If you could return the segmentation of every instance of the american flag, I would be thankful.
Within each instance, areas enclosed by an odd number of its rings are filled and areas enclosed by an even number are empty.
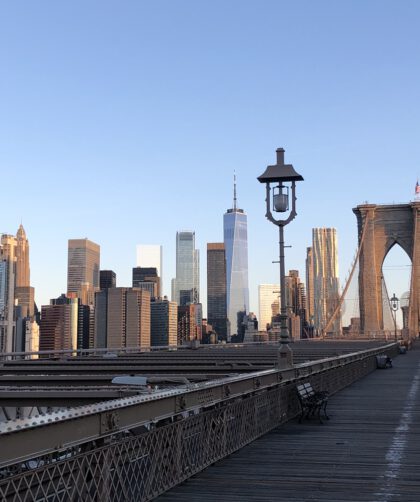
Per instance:
[[[415,194],[420,194],[420,186],[418,180],[416,183],[415,190]]]

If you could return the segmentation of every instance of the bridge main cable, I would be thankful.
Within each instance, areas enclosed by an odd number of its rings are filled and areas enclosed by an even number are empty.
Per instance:
[[[335,320],[338,314],[340,313],[344,298],[349,288],[352,279],[354,274],[355,269],[359,259],[367,229],[369,215],[367,214],[365,220],[361,237],[355,258],[346,284],[343,290],[337,305],[333,313],[328,321],[325,326],[322,332],[322,338],[324,338],[330,327]]]

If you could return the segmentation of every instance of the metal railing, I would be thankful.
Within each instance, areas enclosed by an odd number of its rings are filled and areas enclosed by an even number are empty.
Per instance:
[[[303,364],[287,370],[269,370],[190,385],[176,389],[102,403],[5,423],[0,425],[0,501],[47,501],[147,501],[297,415],[299,406],[295,390],[296,382],[309,379],[314,387],[334,393],[376,369],[376,355],[385,353],[392,356],[398,352],[398,345],[394,343],[379,348]]]

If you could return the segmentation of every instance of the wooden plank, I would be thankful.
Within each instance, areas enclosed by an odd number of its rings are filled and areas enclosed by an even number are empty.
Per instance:
[[[274,501],[282,502],[327,501],[343,502],[368,501],[373,502],[390,501],[419,502],[420,495],[420,350],[416,348],[405,355],[396,358],[392,369],[378,370],[331,398],[328,408],[331,420],[322,425],[316,419],[299,424],[295,421],[277,429],[156,499],[162,501]]]

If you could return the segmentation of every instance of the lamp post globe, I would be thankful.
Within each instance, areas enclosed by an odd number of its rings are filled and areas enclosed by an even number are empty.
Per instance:
[[[285,285],[284,229],[297,215],[296,208],[296,182],[303,181],[303,177],[295,171],[293,164],[284,164],[284,156],[285,150],[281,148],[276,149],[277,156],[277,160],[276,164],[268,166],[262,175],[257,178],[259,182],[266,185],[266,218],[279,228],[279,252],[280,274],[280,345],[278,353],[278,364],[279,368],[285,368],[293,365],[293,354],[289,344],[289,332],[286,308]],[[284,219],[276,219],[273,215],[272,211],[279,213],[287,213]]]
[[[397,336],[396,317],[396,312],[398,311],[399,307],[399,300],[394,293],[392,298],[390,298],[390,305],[393,312],[394,328],[394,338],[396,342],[397,340]]]

